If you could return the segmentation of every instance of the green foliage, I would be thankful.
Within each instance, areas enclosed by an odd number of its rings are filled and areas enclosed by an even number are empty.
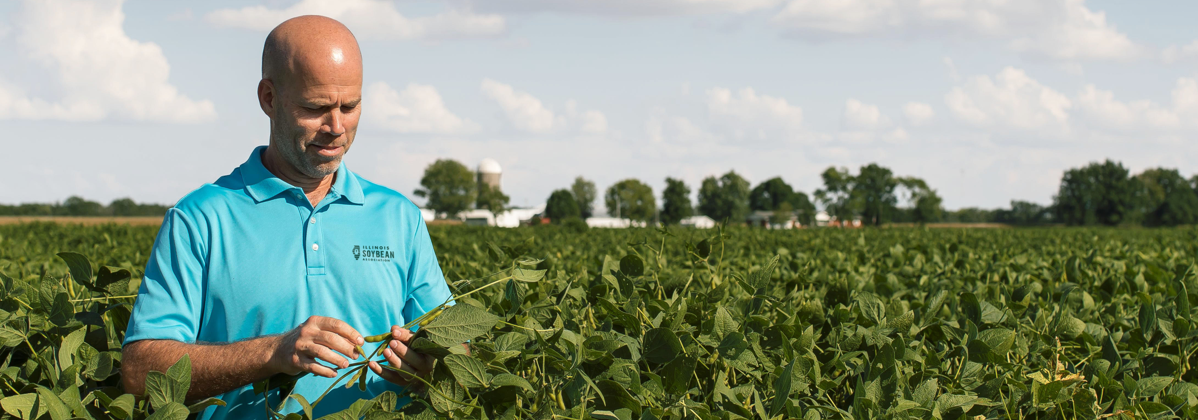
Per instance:
[[[1176,169],[1155,168],[1147,170],[1137,176],[1145,189],[1143,210],[1145,213],[1144,224],[1150,226],[1172,226],[1198,223],[1198,194],[1188,181],[1182,177]]]
[[[888,214],[896,205],[897,201],[895,190],[898,185],[898,181],[888,169],[872,163],[861,168],[858,175],[853,179],[852,196],[861,204],[863,223],[878,226],[886,222]]]
[[[578,204],[582,219],[592,217],[594,213],[594,203],[597,196],[597,188],[593,182],[579,176],[575,180],[571,187],[571,191]]]
[[[1195,228],[1145,229],[1060,228],[973,230],[950,229],[802,230],[593,229],[581,234],[556,226],[514,229],[455,226],[429,228],[456,302],[419,329],[413,346],[437,358],[427,392],[398,408],[399,395],[385,393],[358,402],[331,418],[813,419],[1135,418],[1198,419],[1198,328],[1194,328],[1198,281]],[[184,418],[216,400],[185,405],[182,396],[191,382],[187,357],[165,372],[153,374],[147,398],[137,399],[119,390],[119,345],[154,227],[29,225],[0,225],[0,337],[0,418],[70,419]],[[311,419],[309,409],[288,418]],[[469,339],[470,352],[455,344]]]
[[[1092,163],[1084,167],[1071,169],[1065,172],[1062,178],[1058,193],[1054,198],[1054,204],[1057,214],[1058,220],[1069,225],[1116,225],[1136,222],[1137,208],[1142,190],[1140,182],[1136,179],[1129,176],[1129,171],[1119,163],[1107,160],[1102,163]]]
[[[656,213],[656,201],[653,194],[652,188],[638,180],[629,178],[618,182],[607,189],[605,196],[605,205],[610,216],[624,218],[636,221],[647,222],[654,220]]]
[[[477,187],[477,195],[475,204],[476,208],[486,209],[497,215],[505,211],[510,200],[510,197],[503,193],[500,189],[491,187],[488,183],[479,183]]]
[[[792,196],[796,193],[792,187],[779,177],[774,177],[759,184],[750,191],[749,198],[749,206],[751,211],[772,211],[783,203],[790,203],[793,208]]]
[[[842,221],[852,220],[860,213],[861,205],[860,200],[856,199],[852,194],[854,178],[847,168],[828,167],[821,175],[824,187],[815,191],[815,197],[823,206],[828,215]]]
[[[698,194],[698,209],[700,213],[718,221],[729,221],[735,223],[740,223],[744,221],[749,212],[749,203],[750,185],[746,180],[734,171],[730,171],[719,178],[708,177],[703,180]]]
[[[14,205],[6,205],[0,204],[0,216],[69,216],[73,217],[82,216],[116,216],[120,217],[139,216],[163,216],[170,206],[154,204],[139,204],[128,198],[115,199],[108,206],[73,195],[63,202],[50,204],[32,203],[26,203]]]
[[[660,217],[663,224],[668,225],[678,225],[682,220],[692,216],[694,212],[690,198],[691,189],[681,180],[667,177],[666,182],[667,185],[662,194],[662,199],[663,203]]]
[[[559,223],[568,218],[577,218],[581,215],[576,201],[573,195],[569,190],[560,189],[552,192],[546,203],[546,207],[543,214],[547,217],[554,223]]]
[[[428,199],[426,207],[452,217],[470,208],[475,202],[477,192],[475,174],[463,164],[451,159],[439,159],[426,168],[420,182],[422,188],[415,190],[414,194]]]

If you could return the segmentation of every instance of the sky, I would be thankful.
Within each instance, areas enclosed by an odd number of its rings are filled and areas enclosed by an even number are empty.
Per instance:
[[[0,2],[0,119],[8,180],[0,184],[0,203],[58,202],[72,195],[105,202],[122,197],[167,204],[233,170],[269,138],[268,120],[255,103],[262,44],[268,30],[293,15],[318,14],[341,20],[357,35],[364,55],[363,118],[345,164],[362,176],[412,197],[425,167],[437,159],[452,158],[472,167],[485,158],[495,158],[503,167],[503,188],[516,206],[533,206],[582,175],[603,189],[624,178],[639,178],[660,194],[667,177],[681,178],[695,191],[703,178],[734,170],[754,184],[778,176],[808,195],[821,186],[819,174],[830,166],[856,168],[875,162],[901,176],[920,176],[943,197],[946,208],[1007,206],[1012,199],[1049,204],[1066,169],[1110,158],[1136,172],[1155,167],[1177,168],[1187,177],[1198,171],[1198,33],[1190,17],[1198,15],[1198,2],[1087,0],[300,0],[176,2],[100,0],[10,0]]]

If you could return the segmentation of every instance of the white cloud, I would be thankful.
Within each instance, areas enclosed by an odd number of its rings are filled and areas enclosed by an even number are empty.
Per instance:
[[[973,125],[1002,128],[1006,127],[1023,130],[1046,130],[1054,133],[1069,132],[1069,109],[1074,105],[1069,98],[1029,77],[1023,70],[1006,67],[993,78],[983,75],[971,77],[961,86],[954,87],[945,97],[945,103],[957,118]]]
[[[578,130],[584,133],[591,134],[599,134],[606,133],[608,129],[608,124],[606,116],[602,112],[595,110],[591,110],[580,112],[577,109],[577,102],[573,100],[569,100],[566,104],[566,116],[571,126],[577,126]]]
[[[1092,85],[1085,86],[1078,97],[1078,106],[1094,124],[1105,128],[1144,130],[1172,130],[1198,127],[1198,80],[1191,78],[1179,78],[1172,94],[1172,104],[1165,106],[1146,100],[1139,100],[1124,102],[1115,99],[1113,92],[1101,90]]]
[[[1180,47],[1172,45],[1163,50],[1162,55],[1162,59],[1166,64],[1171,64],[1184,59],[1198,57],[1198,40],[1196,40],[1191,43]]]
[[[484,79],[481,84],[481,90],[489,98],[495,101],[500,106],[509,122],[519,130],[537,133],[543,133],[552,130],[558,122],[553,112],[544,106],[539,99],[525,92],[517,91],[511,86],[489,79]]]
[[[734,94],[730,89],[717,87],[707,90],[707,104],[709,113],[713,118],[738,123],[746,126],[773,127],[793,130],[801,128],[803,120],[803,112],[800,107],[789,104],[785,99],[756,93],[753,89],[748,87],[740,89]]]
[[[682,15],[712,13],[742,13],[770,8],[780,4],[783,0],[601,0],[508,0],[504,1],[486,0],[472,0],[471,4],[481,10],[489,10],[507,12],[558,12],[616,16],[647,16]]]
[[[916,126],[921,126],[926,124],[932,120],[935,116],[935,112],[931,106],[927,104],[918,102],[909,102],[903,106],[903,111],[905,116],[911,125]]]
[[[924,35],[934,38],[962,35],[1006,41],[1014,51],[1064,60],[1096,59],[1125,60],[1141,56],[1142,49],[1107,21],[1104,12],[1090,10],[1083,0],[1018,0],[996,1],[952,0],[790,0],[772,20],[778,26],[799,35],[831,36]]]
[[[864,130],[871,130],[891,125],[889,119],[882,114],[876,105],[866,104],[851,98],[846,101],[843,114],[843,123],[846,128]]]
[[[181,123],[191,123],[212,120],[217,116],[211,101],[195,101],[183,95],[168,81],[169,65],[160,47],[152,42],[139,42],[128,37],[123,28],[124,18],[121,1],[88,2],[65,0],[42,1],[26,1],[15,19],[17,44],[28,58],[54,73],[63,94],[58,101],[29,96],[14,86],[0,84],[0,118],[94,121],[110,118]]]
[[[321,15],[339,20],[352,30],[359,37],[378,39],[436,39],[497,36],[505,32],[506,24],[503,16],[475,14],[467,10],[451,10],[431,16],[407,17],[400,13],[389,0],[304,0],[284,9],[272,9],[265,6],[254,6],[237,9],[222,9],[211,12],[205,17],[208,21],[218,25],[262,31],[268,31],[289,18],[304,15]]]
[[[477,131],[479,127],[476,123],[459,117],[448,110],[441,96],[433,86],[411,83],[402,92],[398,92],[385,82],[377,82],[369,86],[366,93],[364,112],[372,122],[390,130],[402,133],[426,133],[443,134],[466,133]]]
[[[580,128],[582,132],[595,134],[607,132],[608,126],[606,116],[601,112],[593,110],[590,110],[583,113],[581,117],[582,121]]]

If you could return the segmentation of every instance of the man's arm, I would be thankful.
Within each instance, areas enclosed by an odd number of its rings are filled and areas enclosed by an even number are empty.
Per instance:
[[[268,336],[226,344],[189,344],[171,340],[142,340],[127,344],[122,351],[122,382],[126,392],[140,395],[145,393],[145,379],[149,371],[165,371],[185,354],[189,355],[192,367],[192,385],[187,394],[187,400],[192,401],[218,395],[279,373],[293,374],[307,372],[326,377],[336,377],[337,371],[318,362],[322,360],[340,369],[348,367],[349,361],[341,355],[350,355],[355,359],[359,358],[354,343],[363,344],[364,340],[356,330],[340,320],[325,317],[313,316],[299,326],[283,335]]]

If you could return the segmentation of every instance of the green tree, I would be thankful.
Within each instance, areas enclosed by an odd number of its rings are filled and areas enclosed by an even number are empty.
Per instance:
[[[804,226],[812,226],[815,222],[816,208],[814,204],[809,198],[807,194],[800,192],[796,192],[792,197],[790,201],[794,208],[795,214],[798,222]]]
[[[733,171],[729,171],[718,179],[714,177],[708,177],[704,179],[700,188],[698,208],[700,213],[718,221],[724,221],[743,222],[749,211],[749,197],[750,189],[748,181]]]
[[[995,222],[1017,225],[1035,225],[1047,223],[1051,220],[1051,209],[1035,203],[1017,200],[1010,201],[1010,209],[1001,209],[995,212]]]
[[[494,188],[486,183],[478,183],[477,197],[475,203],[475,208],[484,208],[489,210],[496,216],[506,210],[511,198],[505,194],[498,188]]]
[[[1175,169],[1154,168],[1145,171],[1137,176],[1144,188],[1144,224],[1151,226],[1172,226],[1198,223],[1198,195],[1188,181]]]
[[[815,191],[815,196],[828,214],[842,222],[846,222],[855,218],[858,213],[859,201],[855,199],[852,193],[854,178],[847,168],[828,167],[821,175],[824,187]]]
[[[935,190],[931,189],[923,179],[912,177],[899,177],[896,182],[907,192],[907,201],[911,204],[910,213],[910,221],[922,224],[939,221],[942,218],[943,210],[941,206],[942,200]]]
[[[1095,162],[1081,168],[1074,168],[1066,171],[1062,178],[1058,193],[1054,198],[1054,204],[1059,220],[1070,225],[1091,225],[1095,224],[1114,225],[1136,221],[1137,209],[1141,199],[1141,188],[1140,181],[1129,176],[1129,171],[1119,163],[1107,160],[1102,163]]]
[[[113,216],[135,216],[139,215],[139,205],[130,198],[120,198],[112,201],[108,207]]]
[[[579,176],[575,180],[571,188],[573,196],[577,202],[581,217],[585,219],[593,216],[594,210],[594,204],[597,194],[597,188],[593,182]]]
[[[580,217],[580,210],[572,192],[564,189],[554,190],[549,197],[547,201],[544,216],[550,219],[552,223],[559,224],[569,217]]]
[[[468,209],[475,203],[476,191],[475,173],[461,163],[451,159],[439,159],[426,168],[420,182],[422,188],[415,190],[415,195],[427,198],[427,207],[437,212],[452,217]]]
[[[101,215],[101,210],[103,209],[103,205],[97,202],[87,200],[77,196],[70,196],[61,206],[62,215],[73,216],[97,216]]]
[[[653,220],[656,212],[656,203],[653,193],[652,188],[638,180],[629,178],[618,182],[607,189],[605,196],[605,204],[609,215],[639,221],[648,222]]]
[[[897,179],[893,176],[892,171],[887,168],[872,163],[861,168],[859,173],[853,180],[852,195],[860,201],[864,223],[879,226],[887,220],[888,213],[894,208],[897,202],[895,190],[898,185]]]
[[[690,188],[681,180],[667,177],[666,180],[667,185],[663,192],[662,201],[661,222],[666,225],[677,225],[683,220],[693,215],[693,208],[689,196],[691,192]]]
[[[788,201],[781,201],[773,210],[770,218],[772,224],[782,224],[787,222],[794,214],[794,206]]]
[[[779,177],[774,177],[759,184],[750,191],[749,200],[749,206],[752,211],[771,211],[775,209],[782,203],[789,202],[793,208],[794,204],[793,199],[794,191],[792,187]]]

